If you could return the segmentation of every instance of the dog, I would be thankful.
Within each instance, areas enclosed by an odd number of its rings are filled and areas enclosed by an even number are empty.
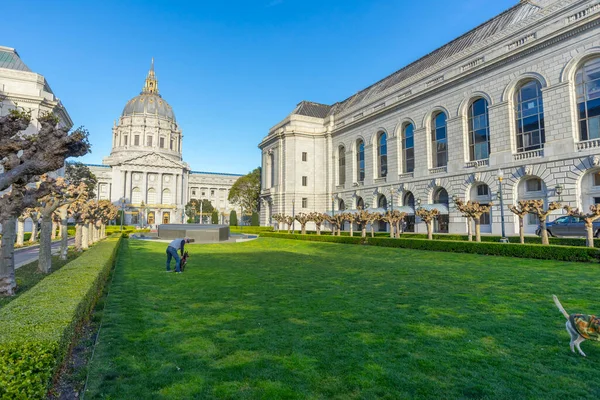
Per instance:
[[[581,350],[580,345],[584,340],[591,340],[600,341],[600,318],[594,315],[578,314],[573,314],[569,315],[565,310],[555,295],[553,295],[554,302],[558,308],[567,320],[566,325],[566,329],[571,338],[570,345],[572,352],[575,352],[575,346],[582,356],[586,357],[586,354]]]
[[[182,258],[181,259],[180,264],[180,268],[181,272],[183,272],[186,266],[189,255],[189,254],[186,250]]]

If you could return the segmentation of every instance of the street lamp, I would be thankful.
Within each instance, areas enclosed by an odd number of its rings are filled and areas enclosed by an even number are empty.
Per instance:
[[[558,184],[555,189],[555,191],[558,196],[558,201],[561,202],[562,200],[561,194],[562,196],[563,189],[562,185]]]
[[[334,194],[332,194],[331,199],[331,203],[332,217],[335,216],[334,209],[334,204],[336,195]]]
[[[200,202],[200,224],[203,224],[203,199],[201,199]]]
[[[500,240],[501,243],[509,243],[508,238],[506,238],[505,229],[504,205],[503,200],[503,195],[502,184],[504,176],[503,170],[499,169],[497,173],[497,178],[499,182],[499,188],[498,197],[500,201],[501,220],[502,236]]]
[[[292,212],[293,216],[292,229],[292,234],[295,234],[295,199],[292,199],[292,207],[293,205]]]
[[[124,213],[126,202],[125,198],[124,197],[120,199],[121,211],[121,232],[123,231],[123,227]]]
[[[393,204],[394,190],[393,186],[390,186],[390,204],[391,212],[393,212]]]

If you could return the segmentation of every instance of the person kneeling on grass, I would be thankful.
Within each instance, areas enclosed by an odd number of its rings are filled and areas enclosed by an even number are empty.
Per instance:
[[[176,262],[175,271],[177,273],[181,273],[180,265],[181,263],[181,259],[177,252],[180,251],[182,257],[184,254],[184,245],[190,242],[190,238],[179,238],[172,241],[167,248],[166,252],[167,256],[166,271],[169,272],[173,272],[170,268],[171,258],[174,258]]]

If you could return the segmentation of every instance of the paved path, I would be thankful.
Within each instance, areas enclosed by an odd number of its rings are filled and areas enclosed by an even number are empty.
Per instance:
[[[15,256],[15,269],[16,269],[22,266],[38,260],[39,247],[37,244],[33,246],[21,249],[15,249],[14,258]],[[60,250],[60,241],[52,242],[52,254],[57,254]],[[68,241],[68,245],[70,246],[74,245],[75,239],[71,237]]]

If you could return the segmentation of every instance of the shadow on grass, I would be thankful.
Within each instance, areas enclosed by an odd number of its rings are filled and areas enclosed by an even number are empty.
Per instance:
[[[562,397],[597,398],[600,392],[596,368],[592,362],[600,356],[600,347],[586,342],[585,347],[589,360],[570,354],[563,318],[552,302],[550,294],[557,293],[568,310],[593,312],[594,299],[580,282],[597,282],[600,275],[595,265],[500,258],[269,239],[240,244],[190,246],[191,258],[185,274],[164,273],[164,245],[125,240],[105,311],[96,354],[91,366],[88,398],[406,398],[417,397],[468,398],[558,398]]]

